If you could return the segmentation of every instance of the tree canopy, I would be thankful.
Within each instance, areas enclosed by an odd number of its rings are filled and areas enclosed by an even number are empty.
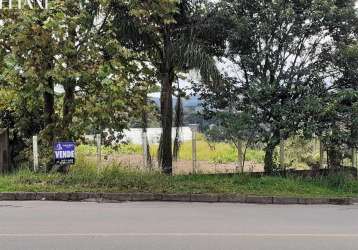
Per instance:
[[[213,56],[222,54],[225,48],[224,32],[216,32],[216,30],[224,28],[224,18],[220,18],[216,14],[214,6],[207,1],[188,1],[163,0],[159,1],[131,1],[127,2],[113,1],[112,4],[114,13],[113,26],[118,40],[126,47],[145,56],[139,60],[146,60],[154,67],[157,80],[161,86],[161,123],[163,130],[159,151],[159,158],[163,171],[168,174],[172,174],[172,163],[173,159],[172,142],[173,110],[173,99],[175,83],[178,79],[178,74],[193,69],[199,70],[204,79],[214,78],[219,75]],[[179,122],[180,118],[175,120]]]
[[[154,89],[160,91],[160,124],[163,130],[159,150],[159,162],[164,173],[172,174],[172,160],[176,158],[180,143],[178,130],[173,144],[172,127],[182,127],[182,99],[187,94],[178,84],[179,78],[193,69],[200,74],[200,78],[193,89],[201,96],[206,117],[215,119],[222,130],[240,149],[241,141],[257,140],[265,145],[265,171],[271,173],[276,169],[273,157],[275,148],[281,141],[295,135],[306,138],[319,137],[326,144],[330,166],[338,168],[342,159],[341,151],[357,146],[358,104],[357,80],[358,66],[358,43],[357,39],[358,23],[354,0],[312,0],[308,1],[286,0],[223,0],[219,1],[199,0],[155,0],[151,1],[125,0],[66,1],[54,0],[49,2],[48,9],[29,8],[1,10],[0,18],[0,126],[10,128],[13,158],[25,159],[32,135],[39,134],[43,145],[49,149],[55,140],[80,140],[85,133],[121,132],[132,124],[140,124],[145,131],[150,119],[147,115],[152,108],[148,95]],[[225,72],[218,65],[224,62],[233,69]],[[177,104],[173,105],[173,96],[177,97]],[[107,139],[119,139],[108,135]]]
[[[227,80],[229,83],[226,88],[214,85],[206,85],[209,95],[213,95],[217,101],[208,104],[215,108],[222,109],[234,106],[235,110],[251,114],[262,129],[262,140],[266,143],[265,169],[268,173],[274,170],[273,151],[282,139],[286,139],[295,134],[302,134],[308,136],[318,132],[310,129],[324,110],[326,105],[320,101],[329,95],[329,85],[338,80],[339,75],[335,69],[336,65],[334,58],[337,54],[342,43],[346,43],[354,37],[353,27],[357,24],[353,1],[347,1],[343,2],[326,0],[306,1],[240,1],[227,1],[223,0],[219,4],[222,13],[230,19],[233,24],[228,39],[228,48],[226,56],[235,67],[234,76]],[[202,91],[203,97],[207,98],[208,92]],[[319,121],[320,125],[325,122]]]
[[[139,73],[146,68],[142,64],[138,64],[128,59],[133,53],[122,47],[112,34],[111,26],[107,22],[110,15],[107,6],[98,1],[52,1],[49,10],[27,9],[20,12],[8,10],[2,17],[1,32],[0,36],[2,61],[1,73],[2,95],[14,95],[10,104],[4,105],[1,112],[5,118],[1,121],[2,126],[9,127],[12,131],[12,144],[17,144],[20,136],[23,147],[27,146],[32,135],[40,133],[41,143],[50,147],[55,140],[66,139],[78,140],[86,133],[101,132],[108,128],[120,132],[127,127],[131,117],[139,105],[140,91],[145,83]],[[12,120],[12,125],[7,121]]]

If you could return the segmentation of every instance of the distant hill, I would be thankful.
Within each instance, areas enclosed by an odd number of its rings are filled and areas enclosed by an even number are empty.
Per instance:
[[[200,107],[202,102],[201,101],[198,97],[194,96],[193,96],[188,99],[183,99],[183,107],[185,108],[189,108],[193,109],[198,108]],[[160,104],[160,98],[155,96],[150,97],[150,99],[154,101],[159,107]],[[176,97],[173,97],[173,102],[175,105],[176,99]]]

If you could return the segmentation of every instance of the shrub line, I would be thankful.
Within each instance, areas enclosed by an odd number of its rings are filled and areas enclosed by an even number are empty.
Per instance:
[[[144,201],[186,202],[228,203],[270,204],[281,204],[285,205],[294,204],[317,205],[317,204],[344,205],[351,205],[358,202],[358,198],[303,198],[289,197],[259,196],[236,194],[208,194],[175,193],[171,194],[163,193],[103,193],[81,192],[11,192],[0,193],[0,201],[29,201],[33,200],[54,201],[92,202],[109,202]]]

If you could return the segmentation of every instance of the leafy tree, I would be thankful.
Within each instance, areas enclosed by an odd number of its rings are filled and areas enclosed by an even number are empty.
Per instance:
[[[261,131],[258,123],[255,123],[254,114],[252,110],[246,109],[245,111],[236,109],[241,105],[241,100],[237,98],[241,94],[239,89],[235,87],[234,80],[228,77],[218,85],[214,86],[208,88],[205,83],[200,84],[195,86],[196,91],[200,93],[202,101],[204,100],[202,113],[206,120],[210,120],[214,126],[209,129],[206,133],[207,137],[211,140],[227,141],[234,144],[237,150],[238,156],[238,168],[243,170],[245,163],[245,159],[247,148],[258,140]]]
[[[334,62],[337,69],[337,76],[331,85],[327,86],[326,98],[322,99],[322,111],[317,120],[318,133],[322,139],[326,146],[328,159],[328,166],[334,170],[340,169],[345,154],[346,156],[351,156],[351,149],[357,148],[358,138],[358,122],[357,118],[358,110],[358,93],[357,84],[358,48],[356,44],[344,46],[338,52],[334,58]]]
[[[30,146],[30,138],[34,133],[38,133],[46,127],[50,127],[54,117],[54,103],[52,98],[51,85],[53,89],[53,80],[46,74],[50,61],[46,60],[51,56],[52,49],[45,45],[50,39],[48,35],[37,29],[40,19],[36,22],[34,19],[38,13],[35,9],[31,15],[27,10],[23,12],[4,10],[1,17],[0,34],[1,53],[3,56],[3,64],[0,70],[2,87],[3,88],[2,97],[11,94],[12,98],[3,100],[4,104],[0,112],[2,113],[1,121],[2,125],[10,129],[10,141],[13,146],[11,154],[12,158],[22,158],[19,153],[28,146]],[[26,49],[27,53],[23,51]]]
[[[5,113],[12,109],[12,127],[16,128],[20,124],[33,116],[39,126],[20,136],[28,139],[34,134],[40,133],[41,142],[50,150],[53,141],[63,139],[77,139],[87,131],[95,129],[101,131],[108,129],[119,132],[126,128],[131,116],[135,114],[138,106],[138,99],[141,92],[140,84],[135,84],[138,74],[140,65],[127,60],[131,53],[123,48],[113,36],[111,28],[107,21],[109,13],[101,1],[52,1],[48,10],[27,9],[21,12],[6,11],[2,19],[0,40],[1,46],[0,54],[4,59],[0,79],[10,93],[15,93],[14,105],[6,105]],[[28,108],[31,112],[24,112],[22,105]],[[54,90],[62,88],[64,93]],[[49,150],[48,157],[52,154]]]
[[[214,21],[214,14],[210,6],[207,1],[173,0],[157,0],[153,1],[131,1],[127,2],[117,1],[112,1],[113,9],[115,14],[114,23],[116,33],[119,41],[127,47],[142,54],[138,61],[146,61],[156,69],[156,76],[161,86],[161,123],[163,130],[159,152],[159,158],[164,173],[168,174],[172,174],[172,160],[173,159],[172,148],[173,103],[174,84],[178,77],[178,73],[187,71],[192,68],[196,68],[200,70],[205,80],[217,72],[212,55],[220,54],[224,47],[224,41],[222,32],[217,32],[222,28],[220,20]]]
[[[357,42],[358,20],[355,8],[355,1],[336,1],[337,8],[333,8],[330,13],[329,24],[329,29],[332,35],[332,47],[335,48],[330,55],[326,59],[330,64],[331,77],[325,85],[325,92],[324,96],[315,102],[315,109],[313,123],[315,127],[315,134],[321,137],[327,150],[328,162],[328,166],[334,170],[340,169],[344,157],[352,155],[349,149],[357,147],[357,122],[356,118],[357,110],[357,75],[358,57]]]
[[[232,111],[216,111],[214,117],[218,120],[218,124],[207,132],[210,140],[211,132],[218,133],[219,133],[221,138],[231,143],[236,147],[237,153],[237,170],[244,171],[246,154],[248,147],[253,145],[256,140],[258,129],[253,122],[249,114],[245,113],[236,113]]]
[[[43,128],[41,121],[42,120],[36,119],[41,116],[42,108],[39,109],[33,104],[37,102],[38,95],[30,95],[25,92],[16,92],[7,86],[2,84],[0,92],[0,127],[9,129],[10,149],[10,156],[12,160],[12,163],[24,162],[28,160],[28,155],[25,149],[30,147],[31,143],[30,138],[32,134],[40,132]]]
[[[311,136],[307,129],[312,118],[312,110],[319,98],[325,96],[327,80],[331,78],[333,73],[329,59],[336,49],[334,41],[339,26],[353,17],[343,15],[348,12],[338,11],[352,6],[342,6],[341,1],[322,0],[304,1],[289,1],[285,0],[273,1],[265,1],[261,0],[249,1],[241,0],[229,1],[223,0],[219,5],[225,16],[229,17],[234,26],[230,31],[229,44],[227,58],[236,66],[236,70],[233,85],[240,94],[229,98],[236,98],[236,111],[243,111],[252,110],[256,121],[265,132],[262,139],[266,143],[265,164],[265,171],[271,174],[274,168],[273,156],[275,148],[281,140],[298,133],[305,132],[307,136]],[[333,23],[337,23],[334,27]]]

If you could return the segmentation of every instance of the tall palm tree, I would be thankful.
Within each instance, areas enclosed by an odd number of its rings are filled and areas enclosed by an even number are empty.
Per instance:
[[[161,124],[163,130],[158,154],[160,164],[164,173],[172,175],[172,163],[173,159],[172,146],[173,102],[173,86],[179,72],[186,72],[191,69],[198,69],[203,79],[209,80],[217,79],[218,75],[213,56],[221,54],[225,47],[225,39],[222,30],[222,19],[215,15],[213,5],[206,1],[186,0],[169,2],[160,0],[146,1],[132,1],[128,3],[113,0],[111,4],[114,14],[113,27],[118,38],[125,47],[142,53],[143,57],[136,60],[146,60],[156,68],[157,78],[161,86],[161,97],[160,101],[161,111]]]

